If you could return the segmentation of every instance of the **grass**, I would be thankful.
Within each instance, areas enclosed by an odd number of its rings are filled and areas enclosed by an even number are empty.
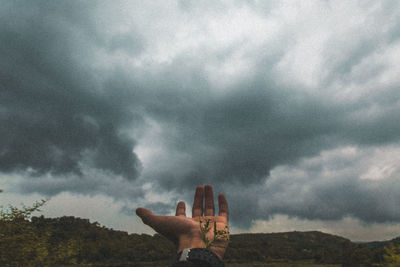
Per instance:
[[[259,262],[243,263],[229,263],[225,265],[228,267],[264,267],[262,266],[271,267],[340,267],[343,265],[339,264],[316,264],[309,261],[300,261],[296,262],[286,262],[266,263]]]
[[[261,262],[239,263],[226,263],[226,267],[281,267],[340,267],[343,265],[339,264],[318,264],[314,263],[311,261],[298,261],[294,262],[279,262],[265,263]],[[137,263],[133,266],[140,267],[162,267],[169,266],[170,262],[164,262],[166,261],[162,262],[147,262]]]

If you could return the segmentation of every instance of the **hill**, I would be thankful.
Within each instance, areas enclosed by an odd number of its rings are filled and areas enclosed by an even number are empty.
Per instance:
[[[42,266],[167,266],[175,250],[173,244],[160,235],[130,234],[101,226],[96,222],[92,223],[88,220],[74,217],[48,218],[41,216],[28,220],[22,219],[18,221],[0,221],[0,266],[25,266],[33,265]],[[379,264],[383,261],[384,247],[389,244],[385,242],[375,242],[360,244],[354,243],[342,237],[314,231],[312,232],[296,232],[261,234],[240,234],[231,236],[231,241],[226,253],[225,260],[229,266],[241,266],[237,264],[251,262],[260,264],[290,262],[306,262],[318,264],[337,264],[344,266],[372,266],[372,264]]]
[[[228,262],[245,262],[249,259],[261,262],[279,262],[284,261],[288,262],[305,261],[324,264],[339,264],[347,266],[354,266],[360,264],[380,263],[383,259],[384,250],[384,246],[376,247],[370,246],[369,243],[361,244],[356,244],[345,238],[333,235],[315,231],[307,232],[299,232],[295,231],[294,232],[263,234],[241,234],[232,236],[230,245],[226,254],[226,258]]]

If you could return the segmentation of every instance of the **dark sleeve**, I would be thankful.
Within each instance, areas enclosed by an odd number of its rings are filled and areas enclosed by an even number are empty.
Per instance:
[[[186,261],[187,262],[178,262],[171,265],[171,267],[197,267],[194,263]]]
[[[225,267],[224,263],[220,260],[216,254],[209,250],[204,248],[193,248],[191,249],[185,249],[181,252],[177,254],[174,258],[172,265],[169,267]]]
[[[184,262],[178,262],[171,265],[171,267],[213,267],[211,266],[213,265],[202,262],[191,262],[188,261]]]

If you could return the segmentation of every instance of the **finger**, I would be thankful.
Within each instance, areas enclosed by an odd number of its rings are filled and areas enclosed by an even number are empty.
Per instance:
[[[212,186],[210,185],[206,185],[204,189],[205,193],[205,208],[204,215],[207,216],[214,216],[215,214],[214,199]]]
[[[158,228],[159,223],[158,220],[158,216],[154,214],[150,211],[144,208],[138,208],[137,210],[136,208],[136,213],[142,220],[146,225],[148,225],[154,229]]]
[[[175,216],[159,216],[154,214],[150,211],[146,209],[142,208],[138,208],[136,211],[137,215],[142,219],[143,223],[144,223],[152,228],[157,232],[165,236],[172,241],[176,243],[177,242],[177,238],[176,234],[171,227],[171,222],[167,222],[172,218],[175,218]]]
[[[226,199],[223,193],[218,196],[219,210],[219,216],[220,216],[226,217],[227,221],[229,216],[228,204]]]
[[[195,193],[193,207],[192,212],[192,216],[193,218],[198,217],[203,215],[203,205],[204,189],[202,186],[198,186]]]
[[[186,217],[186,210],[185,203],[183,201],[179,201],[181,202],[178,202],[176,209],[176,216],[182,216]]]

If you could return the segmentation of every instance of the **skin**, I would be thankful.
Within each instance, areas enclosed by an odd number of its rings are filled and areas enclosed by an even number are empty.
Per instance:
[[[228,239],[214,239],[214,223],[215,221],[217,230],[226,230],[228,225],[228,216],[229,216],[227,200],[223,194],[218,195],[219,213],[215,217],[215,211],[213,191],[211,184],[205,186],[198,186],[195,193],[192,214],[192,218],[186,216],[186,208],[184,202],[178,202],[175,216],[164,216],[156,215],[144,208],[138,208],[136,212],[143,222],[151,227],[157,232],[163,235],[176,244],[178,253],[185,248],[206,248],[203,234],[200,227],[200,220],[204,221],[209,218],[211,229],[205,236],[213,243],[208,249],[215,253],[221,260],[228,245]]]

